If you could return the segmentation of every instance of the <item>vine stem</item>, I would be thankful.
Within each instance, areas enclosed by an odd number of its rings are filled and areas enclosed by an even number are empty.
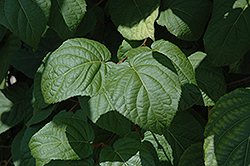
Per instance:
[[[135,128],[136,132],[139,134],[140,138],[141,141],[142,139],[142,137],[139,131],[138,130],[138,125],[136,123]]]
[[[103,1],[104,0],[100,0],[97,4],[94,5],[96,6],[100,5]]]
[[[248,83],[250,82],[250,76],[243,79],[239,80],[238,80],[234,82],[228,83],[227,87],[230,88],[238,86],[243,84]]]
[[[67,112],[71,112],[79,103],[78,100],[77,103]]]
[[[4,166],[7,166],[10,162],[12,158],[12,155],[7,162],[6,162]]]

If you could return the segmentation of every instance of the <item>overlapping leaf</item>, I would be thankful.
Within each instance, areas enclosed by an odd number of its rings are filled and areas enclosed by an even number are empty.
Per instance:
[[[0,46],[0,83],[2,83],[4,81],[8,71],[9,67],[10,63],[9,65],[8,59],[11,55],[21,47],[21,43],[19,39],[12,34],[8,34],[8,36],[6,36],[6,40],[4,44]]]
[[[202,142],[198,142],[198,143],[193,144],[185,150],[185,151],[181,157],[178,166],[202,166],[204,165],[203,156],[203,146]]]
[[[154,23],[158,15],[158,10],[160,1],[158,0],[150,1],[152,0],[143,0],[145,1],[137,0],[111,0],[109,4],[109,10],[111,17],[112,20],[117,27],[119,32],[126,38],[129,40],[142,40],[149,37],[154,40]]]
[[[34,135],[32,137],[29,144],[31,151],[32,156],[35,157],[38,162],[43,162],[48,163],[51,159],[70,160],[77,160],[85,158],[89,156],[93,151],[93,147],[90,143],[94,138],[94,132],[91,126],[86,122],[86,118],[83,117],[82,110],[78,110],[75,114],[71,113],[61,112],[56,116],[54,118],[51,122],[46,125]]]
[[[203,140],[203,129],[199,122],[191,115],[186,111],[182,111],[177,113],[171,124],[167,129],[164,135],[166,139],[171,146],[173,151],[174,163],[174,165],[178,163],[181,157],[184,152],[190,145]]]
[[[210,135],[212,136],[208,136],[207,138],[205,138],[203,149],[204,149],[204,162],[205,166],[218,166],[216,159],[214,145],[214,135]]]
[[[103,45],[95,41],[87,39],[81,38],[74,38],[66,41],[55,51],[48,57],[42,77],[42,83],[41,81],[42,90],[45,100],[45,102],[50,103],[60,102],[73,96],[82,95],[88,95],[92,96],[98,93],[103,83],[103,80],[109,68],[109,66],[113,64],[112,62],[105,63],[105,61],[109,60],[111,57],[109,50]]]
[[[203,33],[208,20],[211,13],[212,3],[208,0],[163,0],[162,5],[162,11],[160,12],[160,16],[157,22],[159,24],[166,27],[170,33],[171,33],[180,39],[191,41],[197,40],[201,37]]]
[[[195,77],[196,77],[199,88],[204,92],[203,97],[204,103],[209,103],[205,101],[209,96],[213,101],[217,101],[220,97],[226,93],[226,89],[227,87],[222,70],[221,68],[217,67],[215,67],[212,65],[205,59],[207,55],[205,53],[201,52],[197,52],[188,57],[188,58],[193,66],[193,67],[195,71]],[[208,95],[205,99],[206,94]]]
[[[28,120],[32,114],[32,107],[31,102],[32,98],[31,94],[27,94],[29,92],[31,93],[31,89],[27,91],[28,88],[26,84],[16,84],[16,85],[9,88],[4,91],[4,93],[0,92],[0,133],[2,133],[19,123],[23,120]]]
[[[182,90],[182,95],[179,108],[182,110],[185,110],[189,108],[196,103],[199,99],[201,95],[197,85],[193,68],[191,64],[182,51],[175,45],[167,41],[161,40],[154,42],[151,47],[156,50],[162,54],[166,56],[164,60],[164,56],[154,56],[154,58],[163,63],[167,63],[167,58],[169,58],[173,64],[178,74],[179,78],[181,82]]]
[[[55,0],[57,1],[52,1],[51,13],[50,17],[49,22],[48,24],[57,32],[62,39],[66,39],[72,36],[75,32],[77,28],[84,16],[86,11],[86,4],[85,0],[66,0],[68,1],[62,0]]]
[[[31,46],[35,48],[37,48],[37,46],[40,40],[41,36],[45,29],[48,19],[50,10],[51,2],[50,0],[35,0],[37,1],[31,0],[2,0],[0,3],[0,24],[4,25],[5,27],[9,29],[17,36],[22,40]]]
[[[173,151],[171,147],[166,139],[163,135],[155,134],[154,134],[151,132],[148,131],[144,133],[144,141],[148,141],[152,144],[155,149],[157,153],[157,157],[159,160],[160,161],[165,161],[169,163],[173,164],[174,159],[173,156]]]
[[[158,62],[153,57],[153,52],[148,48],[143,49],[139,48],[130,51],[127,53],[129,61],[117,65],[111,69],[107,76],[106,86],[107,92],[116,110],[135,123],[145,129],[160,133],[170,124],[177,110],[180,97],[181,89],[177,75],[172,71]]]
[[[249,137],[250,133],[249,127],[250,125],[250,111],[249,113],[250,105],[249,99],[250,97],[250,89],[246,89],[240,88],[242,89],[237,89],[230,93],[222,97],[216,104],[214,108],[210,111],[209,120],[206,127],[205,134],[206,137],[213,137],[214,143],[213,148],[214,146],[215,157],[219,165],[236,166],[250,165],[250,155],[249,157],[250,149],[249,145],[250,141]],[[211,153],[207,148],[204,153]]]
[[[88,158],[86,159],[77,161],[73,160],[53,160],[48,164],[45,166],[59,166],[57,165],[64,166],[95,166],[94,160],[92,158]]]
[[[205,49],[209,56],[208,57],[214,65],[221,66],[231,64],[243,57],[245,53],[249,50],[250,38],[250,15],[249,0],[215,0],[213,3],[213,8],[211,20],[209,23],[207,30],[204,37],[204,41]]]

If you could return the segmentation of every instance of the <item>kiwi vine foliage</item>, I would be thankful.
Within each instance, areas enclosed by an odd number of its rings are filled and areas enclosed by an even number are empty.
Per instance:
[[[143,166],[188,166],[250,166],[250,160],[250,54],[250,0],[244,0],[87,0],[0,0],[0,112],[1,164],[20,166],[66,165],[85,166],[126,166],[130,165]]]

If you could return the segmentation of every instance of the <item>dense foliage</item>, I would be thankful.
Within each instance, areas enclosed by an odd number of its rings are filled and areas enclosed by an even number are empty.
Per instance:
[[[0,0],[0,117],[1,165],[31,166],[56,165],[95,166],[93,165],[114,166],[124,165],[149,166],[173,165],[178,166],[222,166],[250,166],[250,88],[250,67],[250,0],[102,0]]]

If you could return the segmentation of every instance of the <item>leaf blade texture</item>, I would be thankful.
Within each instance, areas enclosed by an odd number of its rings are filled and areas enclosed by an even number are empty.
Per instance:
[[[109,10],[111,17],[112,20],[118,29],[118,30],[123,36],[129,40],[142,40],[149,37],[150,38],[154,40],[154,23],[157,17],[159,12],[158,10],[160,1],[158,0],[151,1],[149,0],[139,1],[141,0],[111,0],[110,4],[109,5]]]
[[[42,35],[46,27],[46,26],[48,19],[50,10],[51,2],[50,0],[35,0],[37,1],[30,0],[5,0],[0,2],[0,24],[4,25],[5,27],[9,29],[17,36],[22,40],[31,46],[36,49]]]
[[[209,120],[206,126],[204,135],[207,137],[213,137],[214,143],[214,150],[216,158],[218,165],[250,165],[250,159],[249,155],[250,149],[249,145],[250,141],[249,136],[250,117],[249,113],[250,103],[249,104],[250,89],[239,88],[222,97],[216,104],[214,108],[210,111]]]
[[[162,133],[162,130],[170,124],[177,110],[179,100],[181,91],[179,81],[176,74],[169,69],[157,62],[152,56],[153,52],[148,48],[140,48],[132,50],[127,53],[129,61],[117,65],[111,69],[107,76],[106,87],[107,92],[115,109],[133,122],[145,129],[155,131],[153,132]]]
[[[74,39],[70,39],[66,41],[56,50],[48,57],[42,77],[42,83],[41,81],[42,91],[44,96],[45,102],[50,103],[54,103],[59,102],[74,96],[82,95],[87,95],[92,96],[98,93],[101,88],[105,76],[109,67],[109,63],[105,63],[105,61],[109,60],[111,57],[109,50],[103,45],[98,42],[89,39],[79,38]]]
[[[249,33],[250,26],[249,21],[250,23],[250,15],[249,2],[248,0],[244,1],[240,0],[215,0],[213,3],[213,9],[212,13],[211,20],[208,25],[208,27],[204,37],[204,41],[205,49],[209,56],[208,57],[213,64],[217,66],[223,66],[231,64],[243,57],[245,53],[249,50],[250,38],[250,31]]]

